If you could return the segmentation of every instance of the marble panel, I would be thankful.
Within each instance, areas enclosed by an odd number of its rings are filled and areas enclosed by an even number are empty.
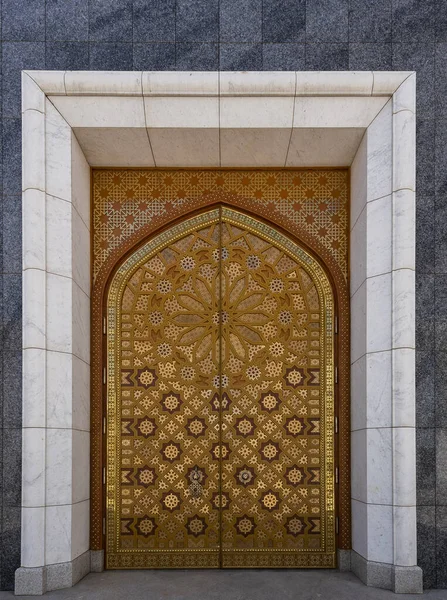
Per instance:
[[[71,235],[72,245],[71,252],[72,256],[71,275],[73,279],[87,296],[90,297],[91,273],[91,248],[90,231],[78,212],[72,205],[70,205],[71,213]]]
[[[414,113],[415,111],[416,83],[416,75],[412,74],[398,87],[392,97],[393,113],[405,110],[408,110]]]
[[[175,0],[165,0],[161,2],[158,0],[134,0],[133,5],[133,42],[148,42],[156,40],[175,41],[175,16],[176,4]]]
[[[74,355],[72,357],[72,375],[73,385],[72,408],[72,427],[84,431],[90,431],[90,404],[91,400],[90,391],[90,365]]]
[[[25,0],[18,6],[14,0],[5,0],[2,6],[2,33],[3,39],[10,40],[40,40],[45,39],[45,5],[43,0]]]
[[[349,43],[349,68],[358,71],[368,71],[386,70],[391,69],[392,59],[392,47],[390,43]]]
[[[394,42],[392,46],[393,51],[392,66],[394,70],[406,70],[417,72],[416,110],[419,118],[430,119],[435,118],[435,83],[436,79],[435,66],[435,53],[436,45],[433,43],[408,42],[402,43]]]
[[[391,275],[390,273],[366,279],[365,283],[366,289],[366,301],[367,305],[366,316],[366,352],[376,352],[390,349],[392,341],[391,329],[392,313],[391,315],[392,293],[392,287]]]
[[[41,89],[27,72],[22,71],[22,114],[27,110],[35,110],[44,113],[45,111],[45,96]]]
[[[24,71],[41,89],[45,95],[54,94],[65,94],[65,71],[59,70],[52,71],[48,70],[30,70],[29,66],[28,69]]]
[[[89,21],[88,25],[89,39],[97,41],[117,41],[128,42],[132,37],[133,20],[132,7],[132,3],[128,0],[109,0],[105,1],[96,1],[93,5],[89,5],[88,17]]]
[[[87,70],[89,67],[89,50],[88,45],[82,42],[68,41],[59,41],[57,42],[47,42],[45,47],[46,53],[46,65],[47,69],[65,70],[69,71],[74,70]]]
[[[367,502],[367,488],[369,475],[367,462],[368,458],[367,437],[367,430],[365,429],[351,432],[351,498],[360,502],[365,503]]]
[[[263,52],[263,66],[268,71],[295,71],[304,68],[305,62],[305,46],[301,44],[296,44],[292,43],[288,44],[280,43],[273,43],[271,44],[263,44],[262,50]]]
[[[47,427],[52,428],[69,428],[73,427],[73,363],[74,359],[73,355],[67,352],[56,352],[48,351],[46,354],[47,367],[46,388],[46,417]]]
[[[364,355],[351,366],[351,424],[352,430],[367,428],[380,428],[392,426],[391,393],[391,371],[392,367],[391,356],[391,351],[384,351]]]
[[[128,72],[121,72],[117,78],[115,71],[103,71],[99,73],[92,71],[88,72],[80,71],[68,71],[65,75],[65,91],[67,95],[71,95],[80,96],[84,95],[91,96],[111,95],[126,96],[140,96],[142,93],[142,73],[130,71]]]
[[[40,69],[45,67],[45,45],[44,41],[29,40],[18,41],[9,41],[2,36],[2,54],[1,58],[2,64],[2,117],[7,118],[20,118],[21,112],[21,71],[26,68],[29,69]],[[3,12],[6,8],[4,5]],[[22,5],[19,10],[24,6]]]
[[[72,132],[71,141],[71,174],[72,202],[74,207],[81,217],[88,229],[90,230],[90,166],[86,159],[77,139]]]
[[[318,71],[304,71],[296,73],[297,81],[296,94],[308,96],[370,96],[374,80],[373,73],[369,72],[355,72],[347,71],[342,71],[322,73]]]
[[[413,566],[417,564],[417,542],[416,519],[416,506],[394,506],[393,510],[394,526],[396,533],[395,537],[394,558],[394,564],[401,566]]]
[[[3,255],[0,259],[4,273],[17,274],[21,272],[23,264],[22,257],[22,240],[19,234],[22,227],[22,198],[18,195],[16,196],[3,196],[2,201],[2,206],[0,210],[0,251]]]
[[[447,551],[447,506],[443,505],[439,505],[435,508],[436,528],[435,546],[437,569],[437,577],[436,581],[438,586],[442,588],[447,588],[447,565],[445,558]]]
[[[71,459],[72,465],[72,497],[71,502],[75,504],[89,499],[90,493],[90,433],[87,431],[72,430],[72,454]]]
[[[173,71],[168,72],[156,71],[144,72],[142,76],[143,96],[216,96],[219,92],[219,77],[224,77],[225,73],[202,71],[192,71],[177,72]],[[248,72],[246,75],[249,80],[250,76]]]
[[[420,118],[416,118],[416,187],[418,194],[418,199],[423,197],[428,198],[434,194],[435,190],[435,174],[437,175],[435,167],[435,142],[436,128],[434,120],[425,120]]]
[[[16,348],[10,348],[4,347],[2,362],[0,369],[0,375],[3,379],[3,398],[0,394],[0,407],[3,413],[3,427],[5,430],[11,428],[14,430],[22,427],[23,421],[22,415],[23,407],[23,398],[21,402],[23,390],[22,362],[23,358],[23,352],[20,348],[20,341],[16,344]],[[19,450],[18,460],[20,457],[20,448]],[[12,447],[11,451],[16,451]]]
[[[111,71],[115,70],[120,71],[131,71],[133,62],[133,50],[132,45],[128,43],[110,42],[89,42],[89,69],[93,71]]]
[[[368,504],[366,509],[367,517],[367,554],[366,558],[371,561],[393,564],[394,557],[393,554],[393,506]]]
[[[46,355],[45,350],[36,348],[29,348],[24,350],[22,355],[23,365],[22,396],[22,413],[23,411],[22,424],[23,427],[46,427],[46,381],[42,374],[46,372]]]
[[[367,350],[367,336],[366,287],[366,283],[365,281],[351,298],[351,343],[350,347],[351,357],[351,365],[359,358],[364,355]]]
[[[22,150],[21,119],[2,119],[2,163],[3,193],[6,195],[20,195],[23,189],[22,172],[21,168],[22,160]]]
[[[374,71],[374,80],[373,84],[372,95],[391,95],[412,72],[413,71]]]
[[[71,130],[69,125],[49,100],[47,98],[46,103],[45,130],[45,167],[43,171],[45,175],[45,187],[46,193],[71,202]]]
[[[364,133],[364,129],[352,127],[353,128],[293,128],[291,136],[286,165],[288,167],[311,167],[317,164],[322,167],[345,167],[351,165]]]
[[[47,349],[62,352],[72,352],[73,346],[73,328],[71,318],[73,311],[74,304],[73,299],[73,283],[71,279],[58,275],[47,273],[46,280],[46,317]],[[42,291],[45,293],[45,283]]]
[[[408,110],[403,110],[393,115],[393,191],[404,189],[415,190],[415,179],[416,173],[415,156],[416,132],[415,125],[416,121],[414,113]]]
[[[418,276],[425,274],[433,274],[435,270],[435,249],[436,245],[435,232],[435,201],[433,196],[429,197],[423,197],[418,194],[416,205],[416,266],[415,266]]]
[[[392,226],[393,222],[392,217],[393,208],[392,201],[392,196],[386,196],[373,201],[368,202],[366,209],[366,246],[365,250],[366,256],[366,277],[372,277],[390,272],[392,268]],[[352,248],[350,256],[356,256]],[[365,238],[359,242],[364,244]]]
[[[416,234],[415,227],[416,219],[415,200],[416,200],[414,191],[406,189],[393,192],[393,269],[415,269],[415,265],[416,261],[415,256],[415,238]]]
[[[408,269],[400,269],[393,272],[393,347],[402,347],[415,348],[415,271]]]
[[[353,127],[358,128],[367,128],[382,109],[387,102],[387,97],[371,97],[367,98],[361,97],[301,97],[297,96],[295,99],[295,106],[293,124],[294,127],[312,128],[313,127],[334,128],[340,127],[345,128]]]
[[[46,446],[46,430],[42,428],[24,428],[22,432],[22,507],[40,507],[45,505],[46,496],[45,491]]]
[[[264,10],[262,4],[254,0],[222,0],[219,4],[220,21],[219,26],[219,38],[221,42],[261,42],[263,37],[263,24],[262,22]],[[280,21],[285,21],[284,17],[276,20]]]
[[[447,428],[438,426],[436,429],[436,498],[447,498]],[[447,520],[443,526],[443,527],[447,528]]]
[[[151,144],[154,156],[155,164],[159,167],[210,167],[219,165],[219,129],[203,129],[199,131],[192,129],[184,129],[158,128],[156,129],[148,129]]]
[[[57,40],[66,40],[66,39],[86,42],[89,36],[88,25],[88,13],[89,11],[88,0],[65,0],[62,3],[57,1],[46,4],[46,39]]]
[[[177,129],[188,128],[219,128],[219,99],[216,97],[211,98],[193,97],[151,97],[144,97],[146,124],[147,128],[173,128]]]
[[[73,354],[82,359],[85,363],[90,364],[90,299],[82,289],[75,283],[73,283],[72,292],[72,297],[73,301],[72,308],[72,340]]]
[[[352,535],[352,549],[362,556],[366,558],[368,554],[368,530],[367,515],[368,505],[363,502],[360,502],[354,499],[351,499],[351,513]]]
[[[393,503],[392,435],[390,427],[384,428],[372,428],[359,430],[351,432],[351,482],[352,498],[361,502],[371,504],[389,505]]]
[[[22,117],[22,135],[27,144],[23,144],[22,163],[23,167],[22,176],[22,189],[34,188],[41,190],[45,190],[45,165],[46,161],[45,152],[45,118],[44,114],[36,110],[27,110]]]
[[[24,533],[22,540],[21,567],[39,567],[45,565],[45,547],[41,542],[45,537],[45,507],[22,507],[21,514],[21,526]]]
[[[263,46],[259,43],[221,43],[219,46],[219,69],[225,71],[259,71],[262,69],[263,51]]]
[[[242,128],[247,129],[253,128],[284,129],[290,130],[292,126],[294,101],[292,97],[222,97],[220,101],[220,126],[222,130]]]
[[[415,428],[411,427],[393,427],[394,474],[393,503],[397,506],[416,506],[416,439]]]
[[[417,535],[418,557],[418,564],[423,570],[424,588],[432,588],[436,586],[436,529],[435,525],[436,521],[435,516],[436,511],[435,506],[417,506]]]
[[[434,361],[434,372],[433,407],[434,411],[433,418],[438,427],[447,427],[447,352],[437,352],[430,356]],[[442,474],[444,468],[447,468],[447,462],[443,462],[441,473]],[[446,488],[446,497],[447,495],[447,486]],[[445,472],[447,475],[447,470]]]
[[[106,127],[127,128],[145,128],[145,121],[143,99],[138,97],[88,96],[49,96],[50,100],[63,117],[72,128],[82,127],[87,128],[91,127],[96,128]]]
[[[414,349],[408,348],[399,348],[392,351],[393,361],[393,425],[396,427],[415,427],[416,421],[415,392],[415,363],[416,353]]]
[[[45,536],[46,558],[46,564],[49,565],[71,561],[72,551],[73,522],[72,515],[72,505],[67,504],[65,505],[46,506],[45,510],[46,518]]]
[[[306,15],[306,4],[305,0],[282,0],[280,5],[281,9],[281,18],[278,18],[278,5],[276,0],[263,0],[262,21],[263,41],[269,43],[264,43],[264,47],[276,42],[281,43],[282,47],[294,42],[304,43],[305,39]]]
[[[367,202],[390,195],[392,191],[392,153],[393,141],[392,118],[392,103],[389,99],[383,108],[369,126],[367,132]]]
[[[46,266],[45,237],[45,193],[36,189],[28,189],[23,193],[22,200],[22,265],[23,269],[33,268],[38,269],[45,270]]]
[[[70,429],[47,428],[46,433],[46,455],[45,474],[46,480],[45,491],[46,493],[44,505],[48,506],[61,505],[68,505],[72,503],[73,487],[73,477],[72,468],[74,455],[73,454],[73,431]]]
[[[22,435],[23,430],[18,428],[5,428],[0,436],[2,442],[3,478],[1,486],[3,497],[2,505],[3,507],[3,515],[7,510],[11,515],[12,522],[11,525],[12,535],[11,544],[14,549],[18,547],[17,531],[20,525],[20,510],[23,484],[17,476],[23,468],[23,461],[21,461]],[[5,534],[7,524],[4,518],[3,525],[3,533]],[[36,460],[39,461],[40,457]]]
[[[367,276],[367,260],[369,256],[366,249],[370,249],[370,245],[364,242],[368,242],[367,231],[367,225],[369,228],[369,221],[367,224],[367,218],[368,212],[366,204],[364,210],[360,213],[351,230],[350,239],[350,293],[352,297],[355,293],[364,282]]]
[[[219,5],[217,0],[196,0],[192,2],[189,0],[177,0],[176,17],[177,15],[176,40],[181,41],[193,42],[212,41],[218,41],[219,37]]]
[[[176,68],[181,71],[190,70],[204,71],[205,70],[213,71],[219,69],[219,47],[217,43],[176,43]]]
[[[361,140],[351,165],[351,179],[350,183],[351,187],[350,208],[350,223],[352,229],[367,202],[367,193],[368,189],[367,184],[367,167],[368,155],[367,134],[364,134]]]
[[[416,491],[418,514],[422,506],[434,506],[436,503],[436,429],[433,427],[416,427],[416,446],[417,450],[416,457]]]
[[[62,199],[46,194],[46,252],[47,262],[46,267],[48,272],[66,277],[72,277],[73,265],[74,256],[72,252],[73,241],[72,236],[73,218],[72,213],[72,203]]]
[[[174,43],[158,42],[153,42],[149,43],[137,43],[133,44],[133,70],[155,71],[157,70],[162,71],[175,69],[176,58],[175,53],[176,48]]]
[[[306,17],[306,35],[315,42],[335,42],[339,43],[348,41],[348,33],[349,3],[345,0],[341,1],[335,0],[315,0],[311,3],[307,4]]]
[[[44,271],[36,269],[28,269],[23,272],[23,295],[22,299],[23,321],[23,348],[46,348],[46,296],[45,292],[46,282],[46,275]]]
[[[92,167],[115,166],[124,167],[128,166],[151,167],[155,166],[154,160],[146,129],[132,128],[73,128],[75,133],[87,161]]]
[[[245,73],[243,72],[223,71],[219,73],[220,93],[220,97],[231,96],[283,96],[292,96],[295,94],[296,81],[296,74],[289,72],[268,71],[264,72],[260,71],[250,72]]]
[[[266,165],[281,167],[285,166],[290,137],[290,130],[286,129],[230,129],[220,129],[220,155],[222,167],[230,167],[236,165],[239,167],[253,167],[257,166],[261,167]]]
[[[90,500],[85,500],[85,501],[74,504],[72,508],[72,533],[71,548],[72,560],[76,558],[89,550],[90,546]]]
[[[435,29],[438,16],[440,11],[436,3],[430,1],[419,3],[408,2],[405,0],[394,0],[392,3],[392,18],[393,41],[398,42],[431,42],[435,36]]]

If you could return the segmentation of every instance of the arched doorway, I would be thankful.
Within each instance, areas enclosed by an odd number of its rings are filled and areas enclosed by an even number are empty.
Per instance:
[[[324,268],[305,248],[266,223],[232,208],[220,206],[190,217],[160,233],[129,255],[113,276],[107,296],[106,564],[108,568],[261,567],[331,567],[335,566],[334,365],[334,294]]]

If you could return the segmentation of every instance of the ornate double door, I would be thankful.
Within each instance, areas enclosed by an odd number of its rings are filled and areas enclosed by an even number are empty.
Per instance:
[[[323,268],[303,247],[264,222],[222,205],[186,219],[153,237],[124,261],[113,276],[107,296],[106,564],[108,568],[329,567],[335,566],[334,459],[333,291]]]

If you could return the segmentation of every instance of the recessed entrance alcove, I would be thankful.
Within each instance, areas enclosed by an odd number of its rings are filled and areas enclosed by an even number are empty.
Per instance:
[[[417,564],[416,527],[415,416],[414,362],[415,348],[414,304],[415,204],[415,74],[411,72],[93,72],[23,71],[23,431],[22,564],[16,575],[16,594],[37,594],[72,585],[89,572],[104,569],[103,545],[90,527],[90,513],[98,514],[100,498],[90,491],[102,475],[102,465],[90,445],[91,428],[99,425],[91,401],[91,167],[190,168],[269,168],[350,167],[350,437],[350,505],[352,533],[338,551],[338,568],[351,570],[367,584],[403,592],[422,592],[422,573]]]

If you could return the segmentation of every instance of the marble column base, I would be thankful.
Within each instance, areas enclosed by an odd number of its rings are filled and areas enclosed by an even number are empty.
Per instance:
[[[90,560],[91,566],[90,571],[92,572],[99,573],[104,571],[104,550],[90,550]]]
[[[337,560],[338,570],[341,572],[351,572],[351,550],[337,549]]]
[[[15,571],[15,588],[14,592],[16,596],[31,595],[42,595],[49,591],[71,587],[89,573],[91,569],[90,561],[91,561],[89,550],[72,561],[39,567],[30,568],[26,567],[21,567]]]
[[[368,586],[391,590],[397,593],[405,593],[410,594],[423,593],[422,569],[417,566],[402,567],[379,562],[369,561],[351,549],[351,571],[364,583]]]

